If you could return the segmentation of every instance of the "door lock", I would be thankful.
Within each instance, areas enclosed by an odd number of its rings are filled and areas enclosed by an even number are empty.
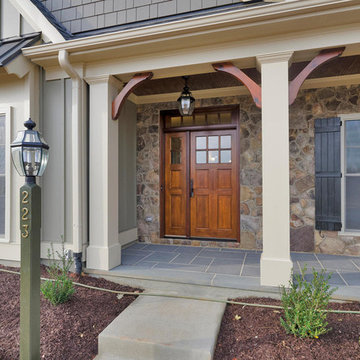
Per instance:
[[[193,181],[191,178],[190,183],[190,197],[191,199],[194,195]]]

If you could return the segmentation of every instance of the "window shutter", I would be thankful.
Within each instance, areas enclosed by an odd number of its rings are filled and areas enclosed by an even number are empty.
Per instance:
[[[315,228],[319,230],[340,231],[342,226],[341,221],[341,138],[340,133],[341,125],[341,121],[339,117],[330,118],[316,119],[315,122]]]

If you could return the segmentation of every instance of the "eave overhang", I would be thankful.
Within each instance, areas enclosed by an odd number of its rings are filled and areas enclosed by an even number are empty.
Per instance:
[[[360,53],[358,42],[360,38],[360,4],[358,0],[299,0],[297,1],[276,3],[254,8],[247,8],[168,23],[66,41],[54,44],[49,44],[31,47],[23,50],[24,55],[35,63],[47,68],[58,67],[57,57],[59,50],[67,49],[72,63],[92,64],[117,60],[144,57],[157,53],[172,55],[190,53],[204,50],[208,53],[214,50],[222,54],[220,50],[228,44],[232,46],[237,45],[239,50],[231,56],[224,52],[224,59],[220,55],[208,61],[221,61],[253,57],[269,52],[268,48],[262,44],[271,44],[274,51],[283,51],[281,44],[286,42],[287,50],[303,52],[295,55],[294,61],[301,61],[308,60],[314,56],[314,52],[320,49],[348,44],[344,56]],[[341,32],[351,32],[352,36],[343,37]],[[131,65],[125,69],[124,73],[132,71]],[[339,34],[336,39],[332,40],[332,34]],[[152,71],[152,67],[141,69]],[[298,42],[292,42],[293,37]],[[309,43],[306,39],[313,39]],[[140,71],[134,67],[133,71]]]

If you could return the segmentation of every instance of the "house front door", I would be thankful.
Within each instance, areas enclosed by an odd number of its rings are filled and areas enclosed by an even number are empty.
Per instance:
[[[238,170],[236,130],[231,129],[227,130],[197,131],[189,131],[170,133],[165,134],[165,198],[164,210],[165,222],[165,236],[179,236],[195,238],[238,240],[239,236],[238,181]]]

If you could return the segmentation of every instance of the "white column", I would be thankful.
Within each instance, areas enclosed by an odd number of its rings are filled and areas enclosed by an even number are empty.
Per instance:
[[[110,76],[105,76],[86,80],[90,85],[89,129],[90,133],[89,140],[89,241],[90,245],[87,249],[87,267],[94,269],[108,270],[121,264],[121,248],[118,238],[118,144],[118,122],[111,119],[111,107],[112,101],[117,94],[121,85],[116,79]]]
[[[256,59],[261,68],[262,84],[262,164],[263,198],[263,250],[260,265],[261,285],[270,286],[288,285],[291,276],[292,266],[290,255],[290,198],[289,175],[289,93],[288,72],[289,62],[292,52],[263,55]]]

